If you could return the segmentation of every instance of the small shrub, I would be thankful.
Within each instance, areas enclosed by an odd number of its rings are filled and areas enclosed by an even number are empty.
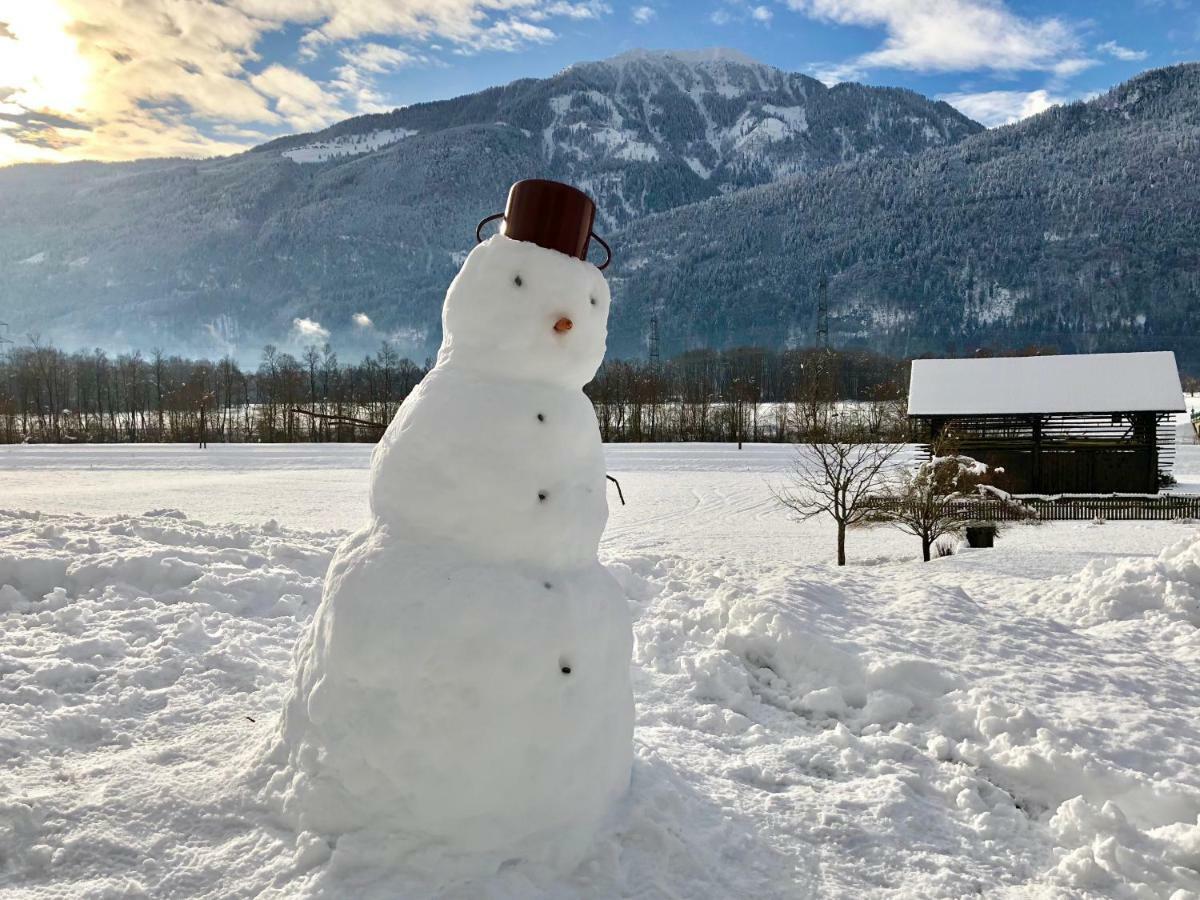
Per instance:
[[[934,549],[937,557],[941,558],[954,555],[956,547],[956,543],[952,540],[940,539],[934,544]]]
[[[998,536],[1004,529],[1003,523],[993,520],[973,519],[967,523],[965,527],[983,529],[990,531],[993,537]]]

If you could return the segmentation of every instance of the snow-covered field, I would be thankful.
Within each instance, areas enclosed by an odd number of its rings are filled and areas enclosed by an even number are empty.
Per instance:
[[[320,141],[283,151],[281,155],[298,163],[315,163],[367,153],[392,144],[418,133],[409,129],[399,128],[339,136],[326,141]]]
[[[601,554],[625,587],[635,616],[636,763],[630,796],[580,869],[565,881],[519,866],[442,893],[455,897],[1163,897],[1184,900],[1200,894],[1200,527],[1179,522],[1055,523],[1009,528],[989,551],[967,551],[923,565],[915,541],[887,528],[851,532],[847,568],[832,567],[833,532],[825,522],[795,523],[773,504],[768,487],[788,468],[791,450],[779,446],[626,445],[606,451],[630,505],[613,507]],[[183,447],[0,447],[0,706],[0,895],[20,897],[425,896],[428,882],[362,862],[352,841],[291,834],[263,805],[245,764],[273,728],[289,682],[292,648],[319,600],[323,573],[336,546],[366,515],[368,446],[214,446],[206,451]],[[1200,447],[1182,446],[1176,473],[1186,490],[1200,482]]]

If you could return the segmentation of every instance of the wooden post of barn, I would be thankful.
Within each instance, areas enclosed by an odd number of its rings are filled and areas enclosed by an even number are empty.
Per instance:
[[[1137,414],[1139,436],[1146,451],[1146,482],[1145,493],[1157,493],[1159,488],[1158,483],[1157,427],[1155,413],[1145,412]]]
[[[1033,493],[1044,493],[1043,482],[1042,435],[1042,418],[1034,415],[1031,419],[1032,438],[1031,461],[1031,489]]]

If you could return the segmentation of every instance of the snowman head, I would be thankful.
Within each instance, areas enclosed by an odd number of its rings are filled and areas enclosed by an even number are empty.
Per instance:
[[[443,341],[438,357],[438,365],[466,369],[488,376],[550,382],[580,388],[593,377],[604,356],[610,300],[608,285],[596,266],[556,251],[497,235],[474,248],[449,288],[443,310]]]

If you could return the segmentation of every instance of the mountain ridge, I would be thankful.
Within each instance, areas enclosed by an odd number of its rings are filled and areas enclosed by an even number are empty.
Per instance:
[[[759,63],[737,52],[717,48],[710,51],[631,51],[607,60],[577,63],[546,79],[527,79],[446,100],[431,101],[340,122],[322,131],[282,138],[254,148],[252,152],[295,152],[320,145],[332,153],[352,153],[358,135],[390,131],[404,138],[455,127],[499,125],[516,128],[527,136],[541,135],[545,160],[558,175],[594,195],[604,224],[612,228],[658,207],[630,200],[625,172],[612,172],[613,167],[659,162],[666,170],[679,166],[681,180],[696,176],[684,189],[687,202],[855,158],[862,152],[915,152],[933,144],[952,142],[983,128],[946,104],[903,89],[866,87],[846,82],[830,88],[815,79]],[[873,128],[880,134],[873,146],[867,133]],[[315,162],[331,158],[317,152]]]
[[[616,294],[697,297],[686,319],[658,315],[664,353],[699,346],[731,346],[716,335],[723,331],[751,344],[782,334],[793,344],[814,343],[819,273],[827,274],[831,340],[842,345],[865,345],[897,354],[958,353],[1035,344],[1069,352],[1173,348],[1188,368],[1200,367],[1200,168],[1195,163],[1200,142],[1200,63],[1152,69],[1089,101],[1055,107],[1022,122],[972,136],[955,145],[889,161],[867,159],[647,217],[613,237],[623,250],[611,276]],[[642,344],[638,310],[614,307],[614,341],[627,351]],[[707,222],[702,235],[688,226],[691,221]],[[649,259],[655,263],[653,278],[643,272]],[[707,333],[696,322],[721,323]],[[750,231],[736,227],[747,220],[759,225]]]
[[[526,79],[473,94],[337,124],[324,131],[282,139],[233,157],[0,172],[0,193],[8,213],[0,229],[0,319],[63,343],[119,349],[163,345],[189,352],[254,358],[265,342],[294,347],[328,338],[340,351],[366,350],[386,338],[418,360],[436,347],[441,296],[472,243],[476,221],[501,207],[508,184],[528,176],[572,181],[595,196],[603,213],[598,229],[614,244],[612,354],[643,355],[649,317],[659,315],[664,352],[752,343],[780,346],[813,343],[817,277],[827,274],[833,342],[902,354],[967,352],[1037,343],[1067,350],[1179,348],[1183,364],[1200,365],[1199,197],[1194,159],[1200,146],[1200,64],[1152,69],[1092,100],[1055,108],[1018,124],[986,131],[947,106],[904,90],[836,85],[713,54],[694,63],[668,51],[576,64],[547,79]]]
[[[947,106],[905,91],[849,85],[830,89],[809,77],[711,52],[687,61],[670,54],[632,53],[622,60],[578,63],[547,79],[525,79],[472,94],[337,123],[324,131],[280,139],[229,158],[0,171],[0,195],[12,214],[0,223],[0,316],[19,333],[37,331],[54,340],[120,348],[163,344],[191,352],[255,354],[265,341],[283,344],[324,335],[319,331],[292,334],[293,320],[320,321],[336,345],[349,350],[388,338],[417,358],[436,347],[440,298],[473,240],[475,222],[502,206],[507,185],[526,176],[571,181],[593,195],[601,212],[598,229],[611,233],[646,215],[865,156],[900,156],[960,140],[982,128]],[[348,324],[358,312],[376,323],[370,330]]]

